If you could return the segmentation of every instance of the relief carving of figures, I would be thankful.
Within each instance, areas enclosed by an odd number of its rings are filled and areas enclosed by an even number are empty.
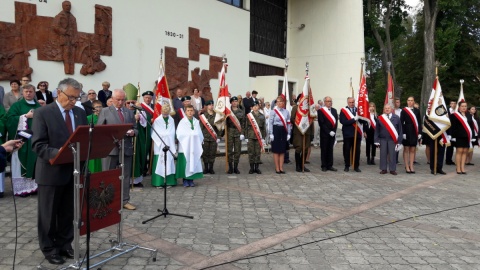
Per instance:
[[[92,74],[105,70],[107,65],[100,59],[102,55],[112,55],[112,11],[111,7],[95,5],[95,33],[78,32],[76,18],[71,12],[72,6],[69,1],[63,1],[62,6],[62,11],[54,17],[38,16],[35,4],[15,2],[15,23],[0,22],[0,80],[8,80],[30,75],[33,71],[29,64],[30,50],[37,49],[38,60],[63,62],[65,74],[74,74],[74,63],[83,63],[80,73],[84,75]]]

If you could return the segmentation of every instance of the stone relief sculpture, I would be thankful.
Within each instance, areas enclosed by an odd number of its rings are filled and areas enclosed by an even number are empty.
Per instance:
[[[78,32],[76,18],[71,12],[72,4],[68,1],[63,1],[61,10],[54,18],[37,15],[36,5],[27,3],[15,2],[15,23],[0,22],[0,80],[9,80],[31,75],[34,71],[29,64],[30,50],[37,49],[38,60],[63,62],[65,74],[74,74],[74,63],[83,63],[80,73],[84,75],[93,74],[105,70],[107,65],[100,59],[102,55],[112,56],[112,10],[109,6],[95,5],[95,33]]]

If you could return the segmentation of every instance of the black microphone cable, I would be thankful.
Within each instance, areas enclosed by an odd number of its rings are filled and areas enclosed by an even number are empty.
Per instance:
[[[369,230],[394,224],[400,222],[421,217],[432,215],[454,210],[476,206],[480,205],[479,203],[472,204],[450,208],[433,212],[428,213],[419,215],[416,215],[409,217],[374,226],[364,228],[338,235],[309,242],[297,245],[291,247],[276,251],[267,253],[239,259],[234,260],[214,265],[205,267],[198,270],[210,269],[211,268],[228,264],[244,260],[248,260],[260,257],[263,257],[287,251],[293,249],[311,244],[317,243],[333,239],[343,237],[363,231]]]

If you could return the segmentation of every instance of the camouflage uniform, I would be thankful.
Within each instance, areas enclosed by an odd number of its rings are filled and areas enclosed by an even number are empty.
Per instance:
[[[249,173],[251,174],[255,172],[260,174],[262,172],[258,168],[260,162],[261,152],[260,144],[259,143],[253,127],[247,116],[246,119],[246,129],[245,133],[248,140],[247,147],[248,145],[248,153],[249,157],[250,169]],[[266,123],[265,116],[259,112],[255,113],[252,109],[251,113],[256,121],[258,126],[260,130],[262,141],[266,135]]]
[[[312,122],[309,127],[305,133],[306,134],[302,134],[299,129],[295,124],[296,113],[299,106],[296,105],[292,107],[291,116],[291,123],[293,124],[292,131],[292,143],[295,149],[296,171],[299,172],[309,172],[311,171],[304,166],[304,162],[301,157],[306,158],[308,150],[311,145],[311,137],[314,136],[314,126]],[[302,151],[305,150],[305,153]]]
[[[238,164],[241,152],[241,143],[240,136],[243,135],[236,127],[229,117],[227,119],[227,127],[228,129],[227,134],[228,138],[227,147],[228,151],[229,173],[231,173],[230,170],[233,161],[235,171],[238,175]],[[232,109],[232,113],[236,116],[239,122],[243,133],[243,129],[245,125],[245,115],[243,110],[239,108],[236,109]]]
[[[204,138],[204,142],[202,146],[203,148],[203,152],[202,156],[204,164],[204,174],[207,173],[215,174],[213,167],[215,160],[217,152],[217,141],[210,135],[209,131],[205,127],[203,123],[200,124]],[[208,111],[203,114],[207,120],[213,128],[218,138],[221,136],[217,128],[214,124],[216,113],[210,114],[209,115]]]

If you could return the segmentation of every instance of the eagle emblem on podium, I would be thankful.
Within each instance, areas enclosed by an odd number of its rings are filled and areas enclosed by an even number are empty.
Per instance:
[[[90,208],[94,211],[92,217],[100,219],[105,218],[108,214],[112,212],[110,205],[114,200],[115,190],[114,186],[111,183],[106,186],[104,181],[101,181],[97,189],[96,187],[90,188],[90,198],[89,202]]]

